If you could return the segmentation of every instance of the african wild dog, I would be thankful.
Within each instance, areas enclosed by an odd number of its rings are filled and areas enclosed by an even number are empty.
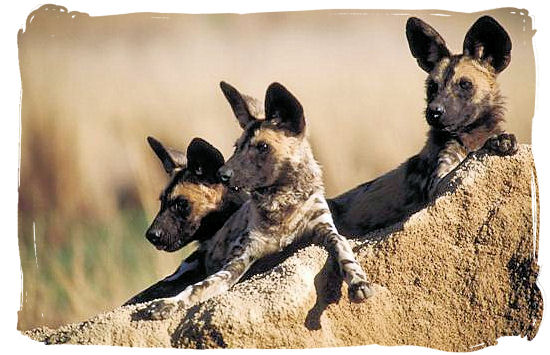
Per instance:
[[[250,196],[245,192],[223,187],[216,172],[224,163],[223,155],[214,147],[200,138],[195,138],[188,148],[187,154],[164,146],[152,137],[148,137],[148,142],[161,161],[166,171],[172,177],[160,197],[161,205],[160,211],[146,234],[148,240],[158,248],[170,252],[178,250],[193,241],[199,241],[199,248],[184,259],[176,271],[128,300],[124,305],[147,302],[159,298],[175,296],[186,287],[206,277],[204,264],[205,254],[208,244],[204,242],[213,236],[233,213],[237,211]],[[235,101],[234,97],[222,90],[236,115],[240,115],[242,110],[256,117],[264,117],[263,110],[256,99],[239,93],[239,101]]]
[[[281,251],[292,243],[307,240],[325,245],[336,258],[344,279],[347,283],[350,301],[362,302],[372,294],[366,276],[355,258],[347,240],[338,233],[335,227],[325,199],[321,170],[314,158],[305,134],[306,122],[301,104],[288,90],[278,83],[271,84],[267,89],[265,103],[266,119],[260,120],[251,115],[237,90],[222,82],[222,88],[233,108],[239,122],[244,131],[236,143],[234,155],[219,169],[220,179],[231,189],[243,189],[250,192],[251,198],[234,214],[207,244],[205,262],[208,276],[202,281],[188,287],[176,296],[155,301],[146,307],[150,319],[164,318],[178,306],[187,307],[226,291],[241,278],[252,264],[264,257]]]
[[[343,234],[363,234],[369,230],[396,222],[420,208],[435,195],[439,182],[462,161],[469,152],[479,149],[483,145],[498,154],[512,154],[516,148],[515,136],[504,134],[501,126],[502,118],[502,102],[496,82],[496,74],[505,69],[510,59],[511,44],[506,32],[491,17],[483,17],[477,21],[466,36],[463,55],[450,55],[443,40],[437,32],[419,19],[411,18],[407,24],[407,37],[413,54],[421,67],[429,73],[427,82],[428,102],[426,117],[431,126],[428,141],[423,150],[400,167],[373,181],[362,185],[331,200],[327,200],[333,214],[335,224]],[[206,254],[211,243],[201,243],[201,248],[184,261],[177,272],[148,289],[149,293],[144,297],[143,293],[133,298],[131,303],[148,301],[161,295],[167,297],[178,293],[186,286],[204,278],[204,258],[213,256]],[[222,85],[222,89],[236,116],[263,116],[251,97],[246,97],[227,85]],[[221,218],[210,231],[212,236],[223,222]],[[221,258],[226,249],[214,248],[217,252],[216,258]],[[199,233],[203,242],[210,237],[205,234]],[[163,228],[172,229],[171,223],[166,223]],[[244,217],[239,223],[246,225],[247,221]],[[231,214],[224,213],[225,219]]]
[[[221,184],[216,172],[225,162],[221,153],[207,142],[199,138],[194,138],[189,145],[186,153],[165,147],[153,137],[147,137],[151,147],[161,161],[165,170],[170,176],[170,181],[160,196],[161,208],[146,234],[147,239],[159,249],[171,252],[179,249],[193,241],[203,242],[212,237],[215,233],[235,211],[237,211],[248,197],[245,193],[231,190]],[[199,248],[188,257],[173,274],[158,282],[130,299],[125,304],[141,303],[158,298],[176,295],[189,285],[201,280],[206,276],[202,262],[204,252]]]
[[[517,149],[515,136],[504,132],[502,125],[504,118],[503,100],[496,81],[497,75],[507,67],[510,61],[511,41],[505,30],[492,17],[484,16],[477,20],[466,34],[463,46],[463,54],[453,56],[448,50],[442,37],[431,27],[418,18],[409,18],[406,27],[406,34],[412,55],[416,58],[420,67],[429,74],[426,83],[427,97],[426,118],[430,128],[427,141],[422,151],[396,169],[372,181],[361,185],[329,201],[337,228],[344,234],[363,234],[373,229],[394,223],[421,208],[436,195],[438,186],[444,177],[453,170],[472,152],[484,148],[500,155],[514,154]]]

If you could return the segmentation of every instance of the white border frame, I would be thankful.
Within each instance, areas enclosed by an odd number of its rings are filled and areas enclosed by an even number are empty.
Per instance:
[[[550,139],[545,137],[545,132],[550,130],[549,104],[543,98],[548,98],[550,81],[547,67],[550,63],[549,45],[550,15],[543,1],[528,0],[520,1],[456,1],[452,3],[431,0],[374,2],[343,0],[320,0],[313,2],[301,2],[286,0],[267,2],[236,0],[219,2],[203,0],[199,2],[158,0],[115,1],[111,0],[60,0],[53,3],[64,6],[70,11],[76,10],[94,16],[140,12],[185,13],[238,13],[332,9],[434,9],[465,12],[474,12],[505,7],[526,8],[533,19],[533,28],[537,31],[533,40],[537,80],[536,91],[535,116],[533,120],[532,139],[539,186],[540,210],[539,256],[540,273],[539,280],[546,308],[550,307],[545,288],[550,286],[549,266],[550,250],[549,234],[550,228],[550,162],[546,154],[550,145]],[[17,329],[17,311],[20,307],[20,293],[22,284],[17,234],[17,191],[19,183],[19,158],[21,86],[17,47],[17,30],[24,27],[27,16],[46,2],[23,0],[4,4],[1,36],[3,47],[9,49],[2,52],[2,103],[6,111],[1,124],[5,134],[1,142],[2,166],[6,167],[1,175],[0,194],[3,198],[0,204],[4,235],[0,256],[6,292],[0,295],[1,303],[4,309],[0,329],[3,341],[2,345],[6,350],[17,349],[67,354],[77,351],[83,353],[98,352],[131,354],[148,352],[159,353],[183,350],[130,348],[102,346],[45,346],[22,335]],[[475,354],[516,354],[526,350],[531,354],[547,353],[550,342],[550,326],[545,312],[538,334],[532,342],[518,337],[505,337],[498,340],[498,345],[479,350]],[[408,354],[435,353],[439,351],[420,347],[387,347],[370,345],[345,349],[356,354],[367,352],[379,354],[398,353]],[[319,354],[328,354],[335,350],[324,348],[300,350]],[[256,350],[229,350],[233,353]],[[273,350],[280,352],[289,352],[294,350]]]

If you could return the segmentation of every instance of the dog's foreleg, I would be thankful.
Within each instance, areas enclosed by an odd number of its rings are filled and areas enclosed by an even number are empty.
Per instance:
[[[457,141],[454,140],[447,143],[444,149],[441,150],[438,154],[436,167],[428,179],[428,182],[426,186],[426,197],[428,201],[433,199],[437,193],[439,183],[451,172],[458,167],[468,154],[465,148]]]
[[[361,302],[372,296],[373,293],[366,275],[361,266],[357,261],[348,240],[343,236],[339,234],[335,226],[326,202],[324,199],[319,199],[315,207],[317,209],[314,218],[309,222],[308,227],[314,235],[314,241],[326,248],[331,256],[335,257],[344,281],[348,284],[348,291],[349,299],[353,302]]]
[[[512,155],[516,153],[518,149],[518,145],[517,140],[514,134],[506,133],[502,133],[488,139],[485,143],[484,148],[488,150],[489,152],[497,155],[502,156]]]
[[[245,253],[240,256],[230,261],[220,270],[201,281],[189,286],[176,296],[155,301],[148,306],[146,310],[148,318],[156,320],[168,317],[172,312],[178,308],[185,308],[225,292],[240,279],[252,264],[252,259]]]
[[[181,263],[177,270],[172,274],[145,289],[124,303],[123,306],[140,303],[148,302],[157,299],[171,297],[176,295],[183,291],[186,287],[195,283],[201,280],[206,276],[203,263],[204,253],[197,251],[195,251]]]
[[[197,260],[190,261],[184,260],[180,265],[176,271],[172,274],[163,279],[163,281],[173,281],[178,279],[188,272],[191,272],[197,269],[199,265],[199,261]]]

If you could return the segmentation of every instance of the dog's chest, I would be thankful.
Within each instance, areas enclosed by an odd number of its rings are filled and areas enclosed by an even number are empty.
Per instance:
[[[244,250],[248,240],[249,229],[250,209],[249,200],[234,214],[233,214],[220,230],[216,233],[214,237],[200,247],[205,250],[205,258],[204,262],[207,273],[211,273],[217,271],[231,259]]]

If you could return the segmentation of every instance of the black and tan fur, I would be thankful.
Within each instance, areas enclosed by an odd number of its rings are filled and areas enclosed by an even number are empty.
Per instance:
[[[462,54],[452,56],[443,39],[433,28],[418,18],[409,18],[406,27],[406,34],[412,55],[416,58],[420,67],[429,74],[426,83],[427,97],[426,118],[430,127],[426,144],[420,152],[396,169],[370,182],[361,185],[329,201],[338,230],[345,235],[363,234],[371,230],[397,222],[421,208],[436,195],[439,183],[465,159],[468,154],[485,147],[496,154],[503,155],[513,154],[517,149],[515,136],[504,132],[502,125],[504,118],[503,100],[496,80],[499,73],[508,66],[511,56],[511,42],[505,30],[492,17],[484,16],[477,20],[465,36]]]
[[[294,96],[278,83],[271,84],[266,92],[265,107],[266,118],[262,121],[251,115],[240,94],[227,84],[222,83],[222,89],[228,98],[244,132],[237,141],[234,154],[219,171],[220,178],[229,188],[250,191],[251,197],[204,246],[206,274],[210,275],[203,280],[188,287],[176,296],[155,301],[148,306],[149,316],[154,319],[165,318],[176,306],[187,307],[226,291],[241,278],[252,264],[267,256],[281,251],[292,243],[307,240],[325,245],[336,258],[340,270],[347,285],[350,301],[361,302],[371,295],[366,276],[356,260],[346,239],[338,233],[334,225],[324,194],[321,170],[314,158],[305,134],[306,124],[302,106]]]
[[[496,82],[496,75],[506,67],[510,60],[511,43],[506,33],[491,17],[482,17],[470,30],[466,36],[463,55],[451,55],[441,37],[433,28],[416,18],[408,19],[407,34],[413,56],[417,59],[420,67],[429,73],[427,81],[427,102],[426,117],[431,126],[427,142],[422,151],[398,168],[375,180],[364,184],[327,202],[333,213],[334,221],[340,232],[348,235],[364,233],[400,220],[425,205],[436,193],[439,182],[463,160],[467,154],[484,146],[494,153],[503,155],[513,153],[516,148],[514,136],[504,133],[501,124],[503,120],[503,101]],[[176,272],[133,298],[129,303],[145,302],[155,298],[175,295],[187,286],[205,277],[206,265],[211,269],[222,268],[211,260],[221,260],[232,246],[228,244],[233,238],[220,238],[215,242],[203,243],[199,249],[184,261]],[[222,84],[222,89],[237,117],[264,116],[255,100],[240,94],[231,86]],[[206,242],[232,213],[215,214],[216,222],[209,230],[210,234],[199,233],[193,238]],[[233,233],[237,233],[248,224],[247,214],[242,213],[240,218],[233,219],[226,227]],[[224,212],[233,212],[245,199],[243,194],[238,194],[237,204]],[[444,108],[445,115],[436,120],[438,106]],[[462,80],[470,82],[473,90],[464,90],[460,85],[468,87]],[[202,198],[208,200],[208,195],[197,194],[197,201]],[[173,227],[168,223],[164,227],[169,230]],[[184,236],[185,241],[191,240]]]
[[[200,138],[195,138],[189,146],[186,153],[165,146],[152,137],[148,137],[148,142],[161,161],[165,170],[170,176],[170,180],[160,196],[161,207],[154,221],[146,233],[147,239],[159,249],[173,252],[194,241],[200,242],[198,249],[184,259],[176,271],[132,297],[124,305],[146,302],[176,295],[186,287],[206,277],[205,258],[206,249],[209,245],[206,241],[214,236],[232,214],[251,196],[244,191],[240,191],[223,186],[217,174],[218,170],[225,162],[222,154],[214,147]],[[242,115],[243,110],[255,117],[264,117],[263,108],[255,98],[241,94],[231,87],[222,85],[224,94],[236,116]],[[238,96],[230,95],[229,88],[233,89]]]
[[[218,180],[217,171],[225,162],[221,153],[207,142],[199,138],[194,138],[189,145],[186,153],[165,146],[152,137],[148,137],[149,144],[161,161],[165,170],[170,175],[170,180],[160,196],[160,210],[146,233],[147,239],[160,250],[171,252],[178,250],[193,241],[203,242],[213,236],[233,213],[237,211],[248,197],[245,193],[228,189]],[[187,286],[204,278],[203,255],[200,249],[188,256],[174,273],[131,298],[126,304],[140,303],[176,294]]]

